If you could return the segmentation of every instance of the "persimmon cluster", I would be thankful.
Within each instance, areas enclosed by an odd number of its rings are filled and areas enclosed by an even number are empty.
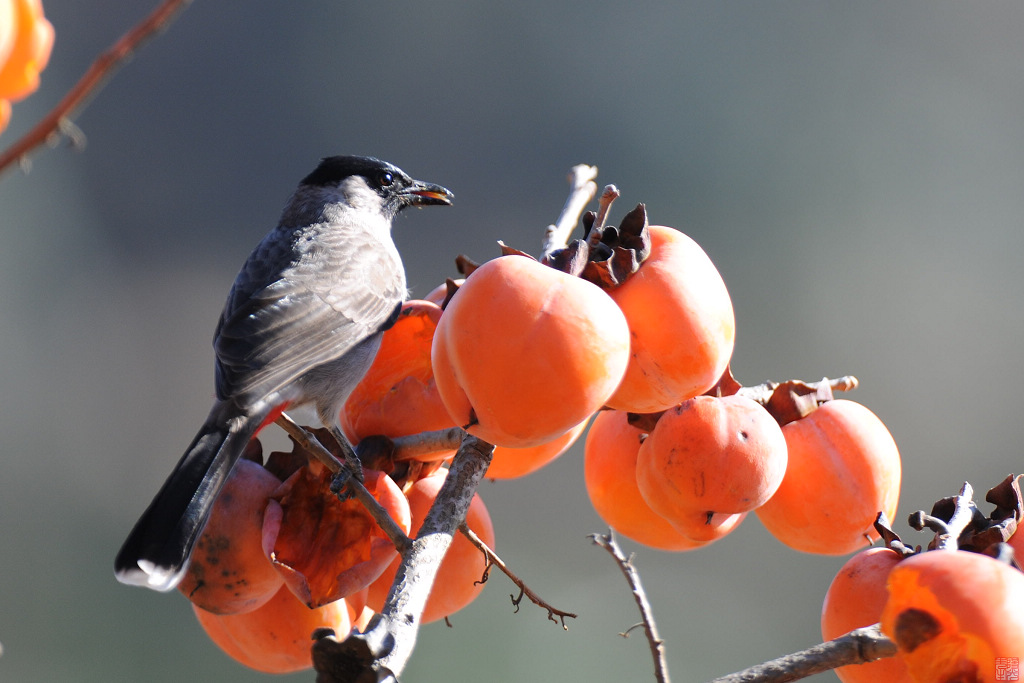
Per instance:
[[[996,662],[1017,660],[1024,654],[1024,576],[1017,558],[1024,557],[1024,532],[1020,531],[1024,510],[1019,478],[1011,476],[987,493],[986,499],[996,507],[987,517],[972,502],[968,486],[957,496],[938,501],[928,516],[921,511],[911,516],[911,524],[920,529],[931,529],[937,533],[926,549],[907,547],[881,517],[876,524],[886,544],[863,550],[849,559],[833,580],[824,599],[821,620],[823,638],[833,639],[852,630],[880,622],[882,631],[897,645],[897,656],[867,664],[841,667],[834,671],[844,683],[898,683],[916,681],[966,681],[993,682],[1000,680]]]
[[[585,236],[538,259],[502,245],[502,255],[480,265],[459,259],[462,278],[404,305],[396,322],[385,334],[373,365],[347,401],[340,424],[363,461],[365,485],[406,534],[416,534],[440,488],[453,454],[450,440],[433,437],[461,429],[496,446],[486,477],[505,480],[530,474],[564,453],[586,430],[584,478],[595,509],[616,531],[652,547],[678,551],[701,547],[728,534],[753,510],[782,542],[806,552],[841,554],[855,551],[877,536],[873,523],[879,511],[894,515],[900,483],[900,456],[885,426],[865,406],[833,398],[830,391],[856,382],[739,386],[729,374],[736,324],[730,296],[716,266],[696,242],[673,227],[650,225],[641,203],[615,228],[591,212],[584,216]],[[271,455],[265,464],[241,462],[217,505],[183,585],[208,633],[229,655],[266,672],[309,667],[309,634],[321,625],[341,634],[364,623],[387,599],[399,562],[396,549],[357,501],[341,501],[329,491],[331,473],[297,452]],[[464,607],[481,591],[487,568],[485,556],[460,535],[448,548],[422,621],[438,620]],[[478,495],[469,511],[468,526],[491,547],[495,531]]]

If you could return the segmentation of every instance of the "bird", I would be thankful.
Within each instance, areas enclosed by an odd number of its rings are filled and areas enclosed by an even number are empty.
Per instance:
[[[279,222],[252,251],[232,285],[214,334],[216,400],[200,430],[123,544],[114,562],[117,581],[169,592],[184,578],[193,548],[236,461],[260,427],[283,410],[309,404],[343,446],[352,452],[338,424],[344,403],[375,357],[383,332],[395,322],[408,292],[404,267],[391,235],[392,220],[403,208],[452,204],[453,193],[439,185],[415,180],[391,163],[367,156],[327,156],[301,182],[285,206]]]

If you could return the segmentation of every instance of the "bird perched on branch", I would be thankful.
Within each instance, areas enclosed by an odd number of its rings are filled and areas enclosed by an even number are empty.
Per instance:
[[[114,562],[118,581],[164,591],[173,589],[184,575],[194,545],[235,462],[259,428],[282,409],[312,403],[322,421],[350,451],[338,423],[342,406],[375,357],[383,331],[394,323],[407,293],[405,272],[391,235],[392,219],[406,206],[449,205],[454,195],[443,187],[415,180],[394,165],[370,157],[338,156],[326,158],[300,184],[284,209],[279,225],[262,239],[236,277],[215,332],[216,402],[192,443],[127,538]]]

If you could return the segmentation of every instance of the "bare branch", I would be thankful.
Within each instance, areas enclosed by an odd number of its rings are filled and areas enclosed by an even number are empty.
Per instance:
[[[535,604],[547,610],[548,614],[548,619],[555,623],[560,623],[564,631],[569,629],[564,620],[568,618],[578,618],[576,614],[557,609],[542,599],[521,580],[492,549],[469,528],[467,524],[463,523],[459,526],[459,531],[484,554],[487,562],[487,568],[485,572],[485,578],[491,566],[495,566],[507,576],[520,590],[519,596],[510,596],[516,612],[524,596],[531,600]]]
[[[146,18],[123,36],[110,48],[96,59],[88,71],[65,96],[56,107],[31,130],[0,156],[0,173],[16,163],[24,164],[30,152],[60,134],[68,135],[73,141],[81,139],[81,134],[70,120],[102,86],[133,54],[144,42],[168,27],[177,15],[189,5],[192,0],[165,0]]]
[[[896,645],[880,632],[879,624],[855,630],[831,641],[714,680],[708,683],[783,683],[804,678],[842,666],[867,663],[896,655]]]
[[[568,178],[570,186],[570,193],[555,224],[549,225],[545,231],[542,256],[542,261],[555,251],[564,247],[568,244],[569,238],[579,221],[584,208],[593,199],[597,191],[597,186],[594,180],[597,175],[598,167],[580,164],[571,169]]]
[[[660,683],[669,683],[670,679],[664,645],[658,633],[651,606],[647,598],[638,573],[632,563],[633,556],[625,556],[614,537],[610,529],[607,534],[592,534],[590,537],[593,543],[606,549],[615,559],[628,582],[638,606],[654,662],[656,680]]]
[[[340,642],[333,636],[320,636],[313,646],[314,661],[319,683],[337,683],[366,680],[378,680],[381,674],[397,676],[401,674],[415,646],[423,611],[441,561],[456,530],[463,522],[477,488],[489,465],[494,447],[467,433],[453,460],[446,478],[414,541],[403,551],[394,582],[380,614],[376,615],[363,633],[353,633]]]

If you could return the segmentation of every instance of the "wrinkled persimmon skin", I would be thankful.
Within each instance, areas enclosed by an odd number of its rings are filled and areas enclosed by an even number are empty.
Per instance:
[[[733,516],[756,509],[769,499],[779,486],[786,471],[787,453],[786,443],[778,424],[760,404],[740,396],[697,396],[665,412],[639,450],[636,469],[637,486],[649,506],[682,533],[698,542],[720,535],[716,527],[732,522]]]
[[[715,385],[725,370],[733,352],[735,336],[735,319],[731,300],[721,275],[705,252],[689,237],[675,229],[662,226],[650,226],[651,252],[639,269],[620,286],[608,293],[625,314],[631,333],[631,358],[622,383],[606,403],[610,407],[630,412],[651,413],[668,409],[692,397],[702,394]]]
[[[344,599],[311,610],[296,598],[286,587],[281,587],[267,603],[253,611],[235,615],[217,615],[193,606],[194,613],[207,634],[223,651],[237,661],[249,667],[265,673],[282,674],[312,668],[312,633],[319,628],[331,628],[340,636],[348,633],[351,624],[349,610]]]
[[[485,263],[471,274],[446,307],[435,334],[432,357],[436,385],[452,419],[473,434],[497,446],[528,448],[557,438],[598,410],[617,387],[629,358],[629,330],[621,311],[599,287],[523,256],[509,254]]]
[[[760,520],[777,539],[792,548],[805,552],[829,555],[847,554],[866,547],[879,536],[872,525],[880,511],[889,519],[895,518],[901,479],[901,462],[897,447],[886,427],[870,410],[855,402],[841,399],[827,402],[805,417],[782,427],[789,449],[789,462],[786,475],[776,494],[757,511]]]
[[[512,479],[522,477],[535,472],[556,459],[572,447],[585,430],[589,420],[584,420],[580,424],[553,440],[536,446],[525,448],[496,447],[485,477],[492,479]]]
[[[888,596],[886,585],[888,575],[900,560],[901,556],[890,548],[872,547],[856,554],[845,563],[831,583],[824,599],[821,618],[822,640],[829,641],[856,629],[873,625],[879,622]],[[845,666],[833,670],[843,683],[913,683],[904,662],[899,657],[888,657],[871,663]]]
[[[395,548],[361,503],[354,499],[340,501],[329,489],[332,474],[316,461],[296,472],[274,492],[265,512],[263,530],[263,548],[288,588],[305,604],[315,607],[330,603],[364,589],[381,574],[397,555]],[[405,533],[409,531],[411,520],[407,500],[393,480],[379,471],[364,469],[364,486]]]
[[[981,554],[955,550],[935,550],[921,553],[904,560],[890,572],[888,580],[888,600],[882,613],[881,624],[883,632],[898,645],[899,655],[913,676],[919,681],[944,681],[977,680],[987,683],[996,681],[995,658],[1024,657],[1024,573],[1006,564]],[[926,629],[914,627],[925,623]]]
[[[428,623],[448,617],[471,603],[484,588],[482,580],[486,565],[483,554],[462,534],[456,531],[438,571],[421,619],[421,623]],[[443,469],[416,482],[406,491],[412,516],[413,536],[417,534],[447,475],[447,470]],[[474,494],[466,519],[467,526],[486,544],[494,550],[495,536],[491,518],[479,494]],[[369,588],[366,604],[378,612],[382,609],[398,569],[400,558],[396,559]]]
[[[405,302],[397,322],[383,334],[381,345],[372,365],[347,400],[341,418],[342,428],[353,444],[369,436],[382,435],[394,438],[429,431],[445,429],[455,426],[440,398],[434,380],[431,362],[431,346],[437,324],[442,314],[440,307],[430,302],[414,300]]]
[[[208,521],[196,544],[188,570],[179,587],[180,591],[201,609],[218,614],[235,614],[253,610],[270,600],[283,584],[283,579],[263,552],[262,533],[264,514],[269,498],[282,483],[257,462],[241,459],[236,464],[214,505]]]
[[[622,411],[606,410],[598,413],[587,435],[584,448],[584,472],[587,491],[594,509],[603,521],[622,535],[650,547],[670,551],[690,550],[707,544],[692,540],[678,532],[669,522],[655,513],[642,497],[636,483],[636,468],[637,454],[646,433],[628,423],[628,415]]]

